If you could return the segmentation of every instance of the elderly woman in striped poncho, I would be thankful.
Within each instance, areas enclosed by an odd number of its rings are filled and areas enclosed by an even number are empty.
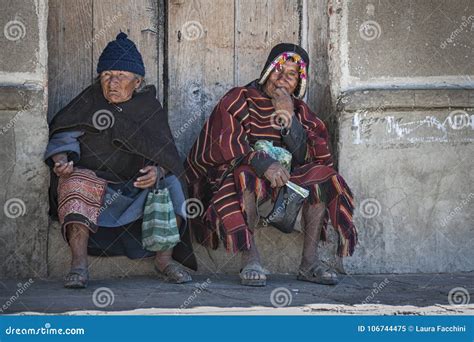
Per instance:
[[[198,241],[207,246],[217,248],[220,237],[229,252],[240,252],[242,257],[241,284],[251,286],[264,286],[266,282],[266,272],[262,267],[254,236],[254,230],[258,222],[258,205],[275,199],[277,192],[290,181],[309,190],[309,195],[302,207],[304,238],[302,258],[298,274],[299,280],[331,285],[339,281],[336,272],[319,261],[317,252],[318,242],[326,237],[326,228],[329,218],[339,237],[338,256],[351,255],[357,242],[357,233],[352,221],[352,214],[354,206],[351,192],[343,179],[333,168],[333,162],[328,146],[328,134],[325,126],[301,99],[305,94],[309,57],[305,50],[295,44],[279,44],[272,49],[260,78],[245,86],[231,89],[217,104],[188,155],[187,162],[187,181],[192,184],[191,195],[201,200],[206,210],[204,214],[192,220],[191,227]],[[256,143],[262,140],[275,146],[283,148],[291,153],[291,170],[286,168],[268,152],[254,148]]]

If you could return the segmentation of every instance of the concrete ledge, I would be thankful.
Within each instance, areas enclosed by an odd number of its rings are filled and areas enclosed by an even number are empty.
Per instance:
[[[406,109],[425,109],[448,108],[459,108],[474,107],[474,90],[470,89],[465,89],[451,90],[445,89],[417,90],[371,90],[348,92],[343,93],[338,100],[338,111],[352,112],[362,110]]]
[[[256,232],[256,240],[262,259],[263,266],[273,273],[286,274],[296,274],[301,258],[304,234],[297,232],[289,234],[284,234],[271,227],[259,227]],[[104,258],[100,257],[89,257],[89,267],[91,275],[94,279],[119,278],[132,276],[155,275],[152,258],[143,260],[131,260],[124,256]],[[195,242],[194,247],[198,263],[198,274],[238,274],[240,267],[240,256],[227,253],[222,246],[216,250],[211,250]],[[58,279],[63,277],[69,269],[70,259],[70,253],[68,245],[64,242],[61,236],[58,223],[54,222],[50,226],[48,237],[48,276],[52,279]],[[341,271],[343,271],[341,260],[335,257],[336,240],[337,238],[332,228],[328,226],[328,243],[321,243],[320,250],[321,258]]]
[[[43,89],[38,89],[35,87],[27,85],[0,85],[0,111],[23,111],[27,109],[33,105],[31,104],[37,104],[43,102]]]

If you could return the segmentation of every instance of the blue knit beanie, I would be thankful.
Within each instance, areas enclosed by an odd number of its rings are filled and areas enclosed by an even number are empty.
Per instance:
[[[110,41],[103,51],[99,58],[97,69],[97,74],[109,70],[118,70],[131,72],[143,76],[145,75],[145,70],[143,61],[141,55],[133,41],[127,38],[127,34],[122,32],[117,35],[116,40]]]

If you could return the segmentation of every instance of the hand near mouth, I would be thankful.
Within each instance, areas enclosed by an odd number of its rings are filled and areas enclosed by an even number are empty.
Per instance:
[[[290,94],[287,90],[288,89],[281,87],[277,87],[273,93],[272,102],[276,111],[283,111],[287,112],[292,115],[294,111],[294,107],[293,100]]]

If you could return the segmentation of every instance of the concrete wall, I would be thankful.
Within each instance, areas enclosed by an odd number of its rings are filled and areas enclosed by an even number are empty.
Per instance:
[[[47,139],[46,113],[47,109],[47,51],[46,36],[47,2],[42,0],[18,1],[2,0],[0,6],[2,10],[0,17],[0,51],[1,56],[0,71],[0,248],[0,277],[41,277],[46,275],[47,232],[48,226],[47,212],[48,208],[47,195],[48,173],[42,162],[42,155]]]
[[[474,2],[457,0],[453,1],[332,1],[330,11],[331,46],[330,67],[333,95],[338,104],[339,139],[338,146],[340,171],[351,186],[358,203],[355,218],[360,234],[360,244],[353,257],[345,259],[345,269],[351,273],[382,272],[445,272],[474,270],[473,230],[474,178],[473,169],[474,115],[473,46]]]
[[[336,95],[343,91],[368,89],[429,88],[450,88],[454,87],[473,88],[472,41],[474,18],[474,2],[467,0],[425,0],[417,1],[403,0],[394,2],[387,0],[331,0],[329,10],[330,14],[330,59],[333,76],[331,80],[332,93]]]

